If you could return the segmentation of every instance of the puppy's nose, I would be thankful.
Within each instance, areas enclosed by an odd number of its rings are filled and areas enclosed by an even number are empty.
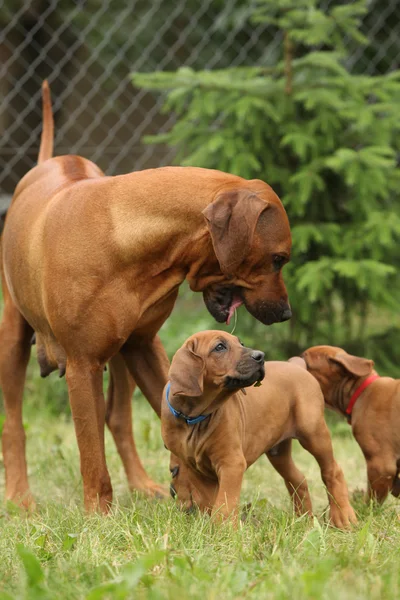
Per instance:
[[[177,494],[176,491],[176,490],[172,483],[170,485],[170,494],[172,498],[175,498]]]
[[[292,317],[292,312],[290,308],[291,307],[288,307],[284,309],[281,315],[281,322],[288,320]]]
[[[251,352],[251,356],[255,361],[259,363],[263,363],[264,361],[265,356],[264,352],[256,350]]]

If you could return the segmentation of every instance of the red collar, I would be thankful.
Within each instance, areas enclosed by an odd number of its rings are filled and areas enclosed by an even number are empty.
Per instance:
[[[365,389],[374,381],[379,378],[379,374],[373,374],[363,381],[363,382],[355,391],[352,395],[349,402],[348,406],[345,412],[346,413],[349,424],[351,423],[351,416],[353,408],[358,398]]]

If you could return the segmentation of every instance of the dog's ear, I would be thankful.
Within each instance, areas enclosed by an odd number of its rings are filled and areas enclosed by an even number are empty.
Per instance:
[[[224,274],[232,275],[247,256],[251,247],[256,226],[261,213],[268,208],[269,203],[263,200],[254,192],[244,189],[238,189],[219,194],[214,201],[205,208],[202,212],[206,220],[211,236],[213,247],[221,269]]]
[[[343,352],[344,353],[339,353],[335,356],[329,357],[329,360],[344,367],[347,371],[356,376],[360,377],[369,375],[372,371],[374,366],[374,362],[368,359],[354,356]]]
[[[171,393],[172,397],[176,395],[181,395],[189,397],[197,397],[202,395],[203,391],[203,382],[204,362],[202,358],[195,353],[193,342],[190,341],[177,351],[173,358],[169,372],[169,378],[171,385]]]

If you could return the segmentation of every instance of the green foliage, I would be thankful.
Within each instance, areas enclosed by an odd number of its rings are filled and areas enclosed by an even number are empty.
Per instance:
[[[26,587],[27,591],[26,596],[28,598],[34,598],[41,599],[48,598],[48,596],[44,589],[43,585],[45,580],[45,576],[40,562],[33,552],[32,552],[22,544],[17,544],[16,550],[22,563],[26,579]]]
[[[278,355],[316,343],[333,343],[346,346],[358,340],[358,352],[363,353],[371,347],[368,320],[379,311],[389,316],[388,332],[399,325],[396,303],[400,291],[399,278],[395,275],[400,262],[400,220],[398,216],[400,174],[397,164],[400,147],[398,108],[400,97],[400,71],[373,77],[351,72],[347,66],[346,44],[350,38],[353,44],[365,44],[366,40],[359,30],[360,17],[366,14],[367,4],[363,1],[322,9],[316,0],[259,0],[253,5],[253,20],[275,26],[282,35],[281,58],[269,67],[230,68],[218,71],[197,71],[184,67],[175,72],[135,73],[132,77],[136,86],[166,92],[164,111],[176,113],[177,121],[169,132],[146,139],[150,143],[166,143],[176,149],[176,163],[215,168],[249,178],[260,178],[271,184],[283,201],[291,222],[294,243],[292,261],[285,274],[295,315],[292,322],[262,336],[273,344]],[[241,323],[254,331],[257,327],[249,316],[241,315]],[[394,348],[389,358],[396,363]]]

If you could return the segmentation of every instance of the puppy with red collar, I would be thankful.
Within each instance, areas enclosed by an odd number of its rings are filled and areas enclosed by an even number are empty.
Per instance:
[[[264,353],[244,347],[235,336],[219,331],[204,331],[191,336],[174,356],[169,373],[169,381],[164,391],[161,411],[162,433],[165,445],[172,452],[171,467],[173,478],[171,489],[188,508],[194,503],[203,511],[216,512],[223,516],[236,515],[244,473],[262,454],[266,454],[271,463],[283,478],[293,500],[297,514],[313,512],[305,476],[296,468],[291,455],[291,439],[296,438],[317,459],[328,494],[331,524],[344,529],[357,520],[349,502],[347,487],[341,470],[334,459],[330,435],[324,419],[324,402],[318,383],[303,369],[286,362],[264,362]],[[174,464],[174,457],[178,457],[181,466]]]
[[[390,492],[397,497],[400,493],[399,467],[400,463],[400,381],[389,377],[380,377],[374,369],[374,361],[351,355],[339,347],[325,346],[316,346],[308,349],[301,356],[290,359],[308,370],[319,382],[327,406],[346,417],[351,425],[354,436],[361,448],[367,463],[368,489],[368,499],[374,499],[382,503]]]

